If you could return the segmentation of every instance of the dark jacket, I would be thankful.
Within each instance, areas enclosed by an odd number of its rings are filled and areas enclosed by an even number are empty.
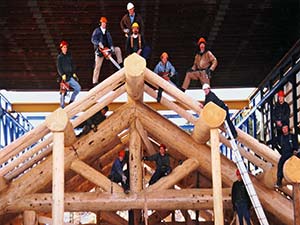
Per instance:
[[[276,148],[282,156],[289,157],[287,156],[292,156],[294,150],[298,150],[299,145],[298,144],[297,136],[294,134],[288,133],[290,134],[284,135],[276,136],[271,142]],[[270,142],[269,143],[270,145]]]
[[[215,95],[215,92],[214,94],[211,90],[206,96],[205,94],[205,100],[204,105],[205,105],[210,102],[213,102],[214,103],[223,109],[227,111],[228,109],[227,105]]]
[[[127,38],[126,43],[126,51],[127,55],[129,55],[133,53],[138,51],[139,49],[143,49],[145,42],[143,36],[144,35],[138,34],[139,35],[135,38],[131,35]]]
[[[240,181],[238,180],[233,183],[231,195],[233,207],[234,210],[236,210],[236,206],[240,203],[246,203],[250,209],[251,205],[251,201],[248,194],[245,186],[242,180]]]
[[[289,122],[290,113],[290,109],[289,105],[285,102],[282,104],[281,104],[278,102],[277,101],[273,109],[273,120],[274,122],[279,121],[287,123]]]
[[[105,34],[103,33],[100,27],[99,27],[94,30],[91,39],[92,44],[93,42],[94,48],[95,50],[97,55],[101,57],[103,56],[101,52],[100,53],[98,46],[99,48],[99,43],[102,43],[104,47],[112,48],[113,44],[112,38],[107,28]]]
[[[121,176],[125,173],[123,171],[123,167],[125,164],[125,160],[121,161],[120,160],[118,157],[114,162],[111,170],[111,174],[109,174],[113,177],[117,175],[117,174]]]
[[[57,56],[57,70],[59,75],[61,76],[65,74],[67,77],[67,81],[69,81],[73,74],[74,72],[75,74],[75,68],[73,64],[72,58],[70,53],[65,54],[61,53]]]
[[[164,169],[169,168],[170,168],[170,162],[169,155],[167,153],[163,156],[159,153],[157,153],[155,154],[145,158],[146,160],[151,161],[155,161],[156,163],[156,168]]]
[[[144,26],[142,17],[137,13],[135,12],[134,20],[133,23],[131,23],[130,18],[128,13],[123,16],[120,22],[120,26],[123,32],[124,29],[129,29],[129,30],[131,34],[131,25],[135,22],[137,22],[139,25],[139,29],[140,33],[143,33],[143,28]]]

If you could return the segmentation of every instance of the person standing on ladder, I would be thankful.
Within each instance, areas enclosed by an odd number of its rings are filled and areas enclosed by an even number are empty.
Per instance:
[[[247,225],[251,225],[250,220],[250,214],[249,210],[251,206],[251,201],[248,194],[245,186],[242,180],[242,178],[239,170],[236,170],[237,181],[234,182],[232,188],[231,197],[232,199],[233,211],[236,211],[238,215],[240,225],[243,225],[243,218],[245,218]]]
[[[81,89],[81,87],[79,83],[78,82],[79,80],[75,72],[75,69],[71,55],[68,51],[68,44],[67,42],[63,40],[60,44],[61,53],[57,56],[57,70],[60,77],[62,83],[65,83],[65,85],[61,85],[61,87],[63,86],[68,88],[68,86],[72,87],[74,90],[72,94],[70,99],[69,104],[73,102],[79,93]],[[64,91],[59,94],[61,94],[60,105],[63,109],[65,106],[65,101],[66,91],[68,90],[64,90]]]

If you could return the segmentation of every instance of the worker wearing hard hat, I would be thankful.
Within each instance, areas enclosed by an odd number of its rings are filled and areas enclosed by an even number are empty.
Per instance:
[[[121,50],[119,47],[114,47],[113,44],[112,38],[109,31],[107,29],[107,23],[108,21],[106,17],[101,17],[99,21],[100,26],[96,28],[93,32],[91,39],[92,44],[94,45],[95,53],[95,64],[92,81],[94,86],[98,84],[99,82],[99,77],[104,57],[101,51],[102,48],[102,50],[106,48],[110,49],[112,53],[116,54],[117,62],[121,67],[123,62]]]
[[[81,89],[81,87],[78,81],[80,81],[79,80],[76,74],[75,69],[71,55],[68,51],[68,47],[69,45],[67,41],[63,40],[61,42],[59,46],[61,50],[61,52],[57,57],[57,70],[59,75],[61,79],[60,88],[61,86],[60,95],[61,93],[60,100],[60,105],[63,109],[65,106],[65,97],[67,93],[69,86],[73,88],[73,92],[70,99],[69,104],[75,101],[76,96],[78,95]]]
[[[272,119],[275,124],[276,132],[276,136],[281,136],[282,134],[282,124],[284,123],[289,124],[290,112],[290,108],[287,102],[285,102],[285,97],[284,92],[285,91],[281,90],[277,93],[278,99],[278,100],[275,104],[274,109],[273,107]]]
[[[135,8],[133,3],[129,2],[127,5],[127,9],[128,13],[125,14],[122,18],[120,22],[120,26],[126,38],[127,37],[130,35],[131,31],[131,27],[134,22],[137,22],[139,25],[139,30],[141,34],[142,32],[142,28],[144,28],[143,24],[143,20],[141,16],[137,13],[135,12]]]
[[[148,59],[150,55],[151,50],[150,47],[145,44],[145,41],[143,36],[139,31],[140,26],[139,25],[137,22],[135,22],[131,25],[132,33],[130,36],[128,36],[126,43],[126,47],[125,45],[127,55],[129,55],[133,53],[136,53],[142,56],[143,58]]]
[[[207,44],[206,40],[202,37],[200,37],[197,43],[199,48],[195,56],[193,65],[190,71],[187,72],[183,83],[181,88],[183,92],[184,91],[188,88],[191,80],[200,80],[201,84],[207,83],[210,84],[210,80],[212,76],[213,71],[216,69],[218,63],[216,58],[212,53],[212,52],[206,49],[206,44]]]

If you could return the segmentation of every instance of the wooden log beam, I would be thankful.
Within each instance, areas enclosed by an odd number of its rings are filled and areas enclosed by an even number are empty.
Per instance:
[[[108,222],[113,225],[128,225],[128,221],[123,218],[115,213],[114,212],[110,212],[105,211],[101,212],[101,219],[107,222]],[[100,224],[102,225],[102,223]]]
[[[169,100],[163,96],[162,97],[160,103],[161,104],[165,106],[167,110],[172,110],[179,114],[180,116],[193,124],[195,124],[197,120],[192,114],[188,112],[177,103],[177,104]],[[157,92],[156,92],[151,88],[147,85],[145,85],[144,88],[145,92],[152,97],[156,99],[157,97]]]
[[[129,127],[129,122],[131,119],[133,109],[131,104],[125,104],[118,110],[111,115],[106,120],[101,123],[101,130],[97,131],[101,133],[91,133],[91,134],[80,138],[86,140],[82,142],[80,140],[74,144],[72,148],[65,148],[65,164],[64,168],[67,173],[72,161],[78,158],[84,161],[94,160],[105,152],[113,147],[112,144],[115,145],[118,143],[114,143],[115,138],[120,132]],[[49,186],[52,179],[52,173],[51,169],[52,160],[52,156],[49,156],[43,163],[38,165],[32,169],[30,173],[26,173],[22,176],[11,183],[5,192],[0,192],[0,215],[3,215],[8,202],[30,193],[34,193],[40,191]],[[114,122],[118,120],[118,123]],[[32,182],[33,179],[36,182]],[[39,179],[35,178],[39,177]]]
[[[66,211],[97,211],[101,210],[106,211],[111,211],[135,209],[144,209],[145,197],[147,200],[148,209],[157,210],[193,209],[212,209],[213,205],[212,189],[185,189],[179,190],[171,189],[169,190],[157,191],[125,195],[124,193],[116,193],[113,195],[106,193],[87,192],[81,193],[65,193],[65,207]],[[52,201],[51,202],[52,194],[31,194],[10,203],[6,213],[19,212],[27,210],[34,210],[38,212],[47,212],[51,211]],[[229,189],[224,189],[223,198],[225,208],[230,208],[231,204],[230,200]]]
[[[201,173],[206,177],[211,177],[211,173],[210,164],[211,160],[209,148],[196,142],[185,132],[180,129],[171,122],[164,118],[156,112],[153,111],[146,106],[137,103],[136,113],[145,129],[158,140],[164,140],[164,143],[172,145],[172,148],[189,158],[193,158],[199,161],[199,169],[201,169]],[[251,176],[256,191],[265,209],[270,211],[279,218],[286,223],[291,225],[293,220],[292,216],[292,205],[289,201],[272,190],[269,190],[255,178]],[[234,172],[236,168],[235,164],[224,157],[222,157],[222,163],[221,168],[222,176],[222,180],[225,186],[232,186],[232,183],[236,180]],[[242,139],[247,139],[248,143],[248,136],[244,135]],[[175,138],[180,136],[180,142]],[[171,131],[172,131],[172,135],[166,135]]]
[[[293,186],[293,201],[294,217],[294,225],[299,225],[300,223],[300,209],[299,211],[300,207],[300,183],[294,183]]]
[[[283,168],[284,178],[285,178],[287,182],[292,183],[300,183],[300,170],[299,172],[300,164],[300,159],[296,156],[292,156],[292,157],[288,159],[285,163]]]
[[[91,182],[95,184],[105,191],[109,192],[112,190],[115,192],[123,192],[122,188],[117,184],[113,182],[112,182],[105,176],[87,164],[80,160],[74,160],[71,165],[70,168],[71,169],[77,173]]]
[[[52,169],[53,173],[52,180],[52,209],[53,225],[59,225],[63,224],[64,220],[64,150],[65,136],[69,134],[63,132],[67,130],[66,128],[70,128],[67,113],[62,109],[58,109],[53,113],[48,116],[46,120],[46,124],[53,134],[53,158]],[[73,128],[72,131],[68,130],[68,132],[74,132]]]
[[[178,182],[185,177],[190,173],[195,170],[199,167],[199,162],[196,160],[192,158],[190,159],[188,159],[178,166],[167,176],[163,177],[157,181],[157,182],[152,185],[149,186],[146,191],[155,191],[162,190],[170,188],[176,184]]]
[[[154,85],[154,86],[158,86],[163,88],[165,92],[176,99],[181,104],[187,107],[187,109],[191,109],[192,110],[200,115],[201,109],[198,102],[192,98],[186,95],[182,92],[178,91],[178,89],[150,70],[146,68],[145,73],[145,80]]]
[[[215,128],[220,127],[223,123],[225,119],[226,115],[226,111],[218,106],[214,103],[212,102],[208,102],[210,103],[206,104],[201,112],[201,114],[195,125],[192,135],[193,139],[200,143],[204,144],[205,143],[209,140],[210,136],[210,128]]]
[[[212,169],[212,174],[213,192],[214,202],[213,200],[214,210],[214,218],[215,224],[222,225],[224,224],[223,206],[222,195],[222,189],[221,168],[220,153],[219,148],[220,144],[219,139],[219,132],[217,128],[214,128],[210,130],[211,142],[211,149]],[[224,120],[225,116],[223,119]]]
[[[141,123],[137,117],[136,122],[136,128],[138,132],[138,133],[142,139],[144,144],[145,144],[147,153],[150,155],[152,155],[156,153],[155,149],[154,148],[154,147],[149,139],[146,129],[145,131]]]
[[[144,72],[146,68],[146,62],[144,58],[135,53],[129,55],[124,61],[125,74],[126,80],[126,85],[125,85],[127,93],[130,98],[134,100],[142,100],[143,95],[144,79]]]
[[[38,225],[38,221],[36,212],[34,211],[24,211],[23,216],[24,221],[24,225]]]
[[[267,146],[259,142],[259,141],[238,128],[236,128],[238,135],[237,140],[244,145],[249,148],[265,160],[269,162],[273,165],[277,165],[278,161],[279,161],[280,155],[279,153],[273,150]]]

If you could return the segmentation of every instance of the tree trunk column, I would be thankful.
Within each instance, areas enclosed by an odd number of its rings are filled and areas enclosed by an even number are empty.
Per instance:
[[[211,150],[212,174],[213,192],[213,196],[214,216],[214,220],[216,225],[223,225],[224,223],[223,208],[222,189],[221,170],[221,164],[219,146],[220,142],[219,141],[219,133],[217,128],[215,128],[210,130],[211,140]]]
[[[50,129],[53,134],[53,156],[52,169],[53,173],[52,186],[52,211],[53,225],[59,225],[64,224],[64,144],[65,136],[64,132],[68,126],[68,131],[73,127],[68,125],[69,121],[67,114],[63,109],[59,109],[47,117],[46,122],[47,127]],[[75,131],[72,130],[71,133]]]
[[[24,221],[24,225],[37,225],[38,223],[37,216],[35,211],[24,211],[23,216]]]

